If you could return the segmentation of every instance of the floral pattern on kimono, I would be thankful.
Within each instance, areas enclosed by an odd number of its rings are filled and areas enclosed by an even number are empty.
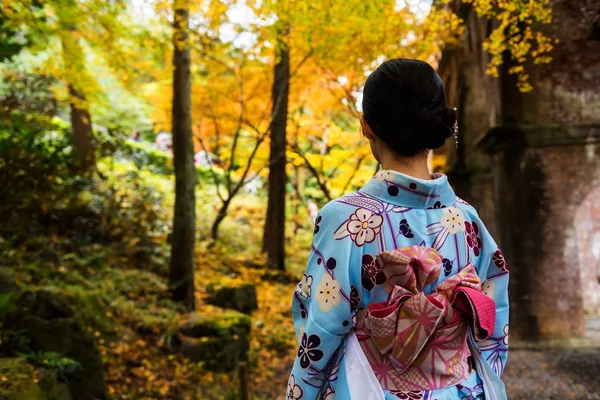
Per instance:
[[[344,364],[345,337],[353,329],[357,312],[371,304],[387,301],[387,279],[375,261],[379,253],[409,246],[427,246],[440,252],[442,269],[436,281],[424,287],[423,292],[429,294],[441,283],[457,274],[468,265],[472,265],[482,283],[481,290],[495,301],[496,319],[493,334],[486,340],[477,343],[483,358],[498,375],[502,374],[507,359],[508,339],[508,268],[505,259],[472,206],[455,196],[445,175],[437,175],[431,180],[421,180],[392,171],[381,171],[358,192],[344,196],[327,204],[318,214],[311,251],[305,272],[293,295],[292,311],[298,344],[297,356],[287,386],[286,399],[349,399]],[[386,399],[460,400],[483,397],[482,381],[474,369],[467,379],[458,385],[420,392],[383,392]]]

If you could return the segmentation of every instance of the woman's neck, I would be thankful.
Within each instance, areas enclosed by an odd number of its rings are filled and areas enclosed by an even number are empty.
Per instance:
[[[401,158],[393,156],[384,157],[381,161],[382,167],[386,170],[390,170],[398,172],[420,179],[427,180],[431,180],[432,178],[427,162],[427,154],[422,154],[408,158]]]

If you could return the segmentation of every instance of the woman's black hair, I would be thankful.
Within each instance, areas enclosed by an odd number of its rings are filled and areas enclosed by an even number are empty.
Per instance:
[[[440,148],[453,133],[457,116],[455,111],[447,106],[444,87],[441,78],[428,63],[418,60],[398,58],[383,62],[368,78],[364,88],[362,105],[365,119],[372,131],[400,156],[413,156],[425,150]]]

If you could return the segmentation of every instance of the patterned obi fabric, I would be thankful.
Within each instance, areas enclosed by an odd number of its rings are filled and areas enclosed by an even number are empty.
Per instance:
[[[493,334],[495,323],[495,302],[482,291],[481,282],[474,267],[470,264],[463,267],[459,272],[436,287],[429,296],[422,290],[438,278],[442,265],[442,256],[431,247],[412,246],[380,253],[375,259],[386,276],[386,290],[389,294],[388,301],[369,305],[357,313],[355,332],[361,346],[382,388],[394,391],[411,391],[439,389],[459,384],[467,378],[471,371],[469,360],[470,353],[467,342],[468,332],[472,328],[477,340],[486,340]]]

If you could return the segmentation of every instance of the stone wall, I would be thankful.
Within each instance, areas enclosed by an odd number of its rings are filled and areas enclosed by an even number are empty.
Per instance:
[[[582,205],[593,189],[600,185],[600,124],[570,125],[515,128],[497,128],[490,131],[480,145],[493,157],[496,189],[495,197],[503,251],[510,262],[511,334],[523,339],[554,339],[584,336],[583,289],[582,277],[590,275],[595,266],[584,262],[591,252],[579,239],[581,235]],[[600,198],[591,201],[600,203]]]
[[[600,258],[600,249],[594,254],[595,239],[600,237],[600,222],[590,222],[597,214],[599,198],[590,193],[600,185],[599,137],[600,113],[600,0],[551,0],[553,23],[545,28],[546,33],[560,40],[552,54],[553,62],[548,65],[529,65],[528,70],[535,91],[527,94],[519,93],[514,78],[505,73],[511,65],[506,64],[499,80],[491,80],[483,74],[487,60],[481,49],[482,42],[490,28],[479,19],[460,1],[453,3],[467,21],[465,40],[460,48],[445,52],[440,67],[441,76],[449,82],[450,100],[458,101],[462,143],[458,150],[447,148],[453,168],[449,175],[459,194],[474,205],[502,247],[511,268],[511,334],[526,339],[550,339],[584,335],[583,309],[590,311],[597,307],[600,287],[595,282],[596,267]]]

